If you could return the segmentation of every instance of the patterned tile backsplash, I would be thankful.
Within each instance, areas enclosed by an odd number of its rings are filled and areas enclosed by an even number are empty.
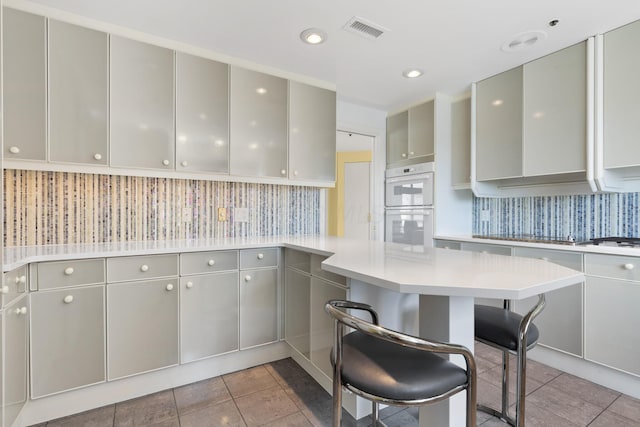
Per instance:
[[[570,233],[578,240],[586,240],[599,237],[610,236],[638,237],[640,229],[640,193],[611,193],[606,194],[542,197],[498,198],[474,198],[473,207],[473,233],[480,235],[519,235],[526,234],[538,236],[566,238]],[[489,221],[481,221],[482,210],[489,210]]]
[[[320,189],[309,187],[195,180],[15,170],[4,170],[4,190],[5,246],[137,241],[156,240],[315,234],[319,232]],[[249,222],[234,222],[234,208],[248,208]],[[218,207],[228,208],[228,221],[218,221]]]

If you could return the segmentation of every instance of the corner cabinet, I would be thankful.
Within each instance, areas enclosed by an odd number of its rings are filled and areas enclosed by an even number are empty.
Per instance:
[[[168,49],[112,35],[110,39],[110,134],[111,166],[120,167],[174,170],[174,52]]]
[[[1,325],[3,332],[3,344],[0,348],[2,350],[3,366],[2,382],[3,386],[2,399],[3,425],[8,427],[12,425],[27,401],[28,351],[29,311],[30,313],[28,295],[23,295],[8,306],[3,309]]]
[[[289,179],[301,180],[335,181],[336,169],[336,96],[334,91],[315,87],[292,81],[289,84]]]
[[[435,139],[434,116],[434,101],[429,101],[413,107],[408,110],[388,117],[387,120],[387,165],[399,165],[423,162],[429,162],[434,160],[434,143]]]
[[[2,17],[2,25],[3,131],[3,158],[13,160],[45,161],[47,150],[47,111],[46,107],[47,93],[46,42],[46,21],[44,17],[4,7]]]
[[[472,188],[477,196],[504,196],[550,194],[573,194],[597,191],[593,175],[594,166],[591,154],[593,150],[592,116],[587,104],[593,91],[593,73],[590,66],[593,60],[593,38],[474,84],[474,94],[475,112],[472,116],[475,126],[475,133],[472,137]]]
[[[262,73],[232,66],[231,71],[230,130],[231,145],[230,156],[230,171],[231,175],[274,177],[286,178],[288,174],[287,167],[287,80]]]

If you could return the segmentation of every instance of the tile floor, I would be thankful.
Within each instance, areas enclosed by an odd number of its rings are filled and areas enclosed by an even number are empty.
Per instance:
[[[283,427],[331,426],[331,397],[290,358],[271,363],[116,404],[42,424],[37,427],[134,426],[174,427],[261,426]],[[564,427],[585,426],[640,427],[640,401],[541,364],[531,361],[527,365],[527,427]],[[500,354],[486,345],[476,344],[476,355],[479,372],[478,401],[496,407],[500,400]],[[417,426],[417,408],[406,409],[389,407],[380,412],[388,427],[406,427]],[[478,424],[484,427],[507,426],[489,415],[478,412]],[[367,418],[358,422],[346,414],[343,426],[368,426]]]

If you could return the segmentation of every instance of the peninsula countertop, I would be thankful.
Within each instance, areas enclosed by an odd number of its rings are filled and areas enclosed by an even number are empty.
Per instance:
[[[92,258],[143,255],[268,247],[285,247],[329,256],[321,266],[325,270],[391,290],[406,293],[454,296],[520,299],[561,288],[582,281],[584,274],[543,260],[432,248],[417,248],[401,244],[358,240],[327,236],[310,236],[288,237],[277,237],[160,241],[59,245],[5,248],[3,267],[5,272],[28,263]]]

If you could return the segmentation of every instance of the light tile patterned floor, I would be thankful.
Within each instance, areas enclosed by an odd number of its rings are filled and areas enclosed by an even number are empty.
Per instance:
[[[331,426],[331,397],[290,358],[279,361],[116,404],[42,424],[38,427],[96,427],[129,426],[180,427],[255,426],[286,427]],[[580,426],[603,427],[640,427],[640,401],[530,360],[527,367],[527,427],[569,427]],[[479,401],[496,408],[500,400],[499,377],[500,354],[489,347],[477,343],[476,354],[479,371]],[[385,422],[390,427],[417,427],[417,409],[387,408],[381,412]],[[503,427],[507,425],[486,414],[478,412],[478,425],[485,427]],[[369,425],[367,418],[357,422],[346,414],[343,426],[357,427]]]

